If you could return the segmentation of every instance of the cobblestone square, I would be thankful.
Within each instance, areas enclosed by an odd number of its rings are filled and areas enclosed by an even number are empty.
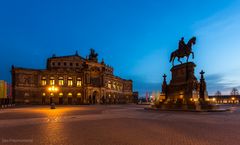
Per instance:
[[[1,144],[37,144],[78,145],[86,144],[95,145],[106,145],[110,144],[119,145],[229,145],[239,145],[240,139],[240,127],[239,123],[240,117],[240,111],[238,106],[232,107],[232,111],[228,112],[189,112],[157,111],[149,111],[142,109],[147,106],[139,105],[107,105],[103,106],[99,105],[91,105],[89,106],[56,106],[56,109],[49,109],[49,106],[37,106],[5,109],[0,111],[0,128]]]

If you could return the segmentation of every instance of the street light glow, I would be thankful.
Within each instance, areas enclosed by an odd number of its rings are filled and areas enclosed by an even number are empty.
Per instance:
[[[54,86],[52,86],[48,88],[48,91],[51,92],[58,92],[59,90],[59,88]]]

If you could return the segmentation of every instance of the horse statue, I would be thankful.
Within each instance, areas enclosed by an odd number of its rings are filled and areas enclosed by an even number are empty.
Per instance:
[[[189,43],[185,44],[183,36],[182,38],[179,42],[179,46],[178,49],[171,53],[170,63],[171,61],[173,66],[174,66],[174,60],[177,56],[178,57],[178,61],[182,64],[182,60],[181,62],[180,58],[187,57],[187,63],[190,55],[191,53],[192,55],[192,59],[194,59],[194,54],[192,50],[192,46],[196,43],[196,37],[192,37],[188,42]]]

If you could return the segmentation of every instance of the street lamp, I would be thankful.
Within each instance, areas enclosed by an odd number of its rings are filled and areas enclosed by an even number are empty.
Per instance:
[[[48,86],[48,91],[51,92],[57,92],[59,90],[58,87],[54,86],[50,86],[49,88]]]
[[[232,99],[232,103],[235,103],[235,97],[230,98]]]
[[[215,103],[216,99],[215,97],[213,98],[212,99],[213,103]]]
[[[53,95],[54,97],[54,93],[58,92],[59,90],[59,88],[55,86],[49,86],[51,87],[47,87],[49,88],[47,89],[50,94],[50,104],[52,104],[53,103],[52,98]]]

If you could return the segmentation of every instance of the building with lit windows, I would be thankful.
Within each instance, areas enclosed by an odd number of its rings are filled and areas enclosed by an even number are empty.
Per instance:
[[[8,87],[7,86],[7,82],[3,80],[0,80],[0,99],[5,98],[7,98],[8,94],[7,93]]]
[[[211,103],[224,104],[239,104],[240,102],[240,95],[215,95],[213,96],[209,96],[209,101],[213,102]]]
[[[54,55],[47,60],[47,68],[43,70],[30,69],[12,66],[12,93],[15,103],[23,104],[48,104],[52,103],[61,104],[107,104],[130,103],[134,101],[134,98],[132,88],[132,81],[123,79],[113,75],[113,68],[105,64],[104,61],[98,62],[98,55],[92,48],[88,57],[84,58],[77,54],[77,51],[75,55],[65,56],[58,57]]]

